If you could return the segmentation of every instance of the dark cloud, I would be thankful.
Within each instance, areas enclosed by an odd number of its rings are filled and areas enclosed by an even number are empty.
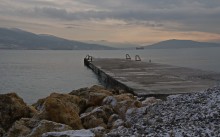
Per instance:
[[[140,25],[148,27],[168,27],[172,29],[172,25],[166,25],[167,22],[172,23],[180,24],[179,27],[173,27],[173,29],[181,30],[198,31],[212,32],[216,33],[220,33],[219,25],[220,23],[220,0],[210,0],[212,1],[204,0],[111,0],[107,1],[101,0],[86,0],[70,1],[64,0],[63,2],[56,0],[52,1],[44,0],[22,0],[18,2],[25,3],[26,7],[24,6],[14,6],[12,0],[10,5],[10,2],[5,2],[4,6],[8,4],[11,6],[9,9],[0,10],[2,14],[6,15],[14,15],[31,17],[36,18],[47,18],[53,20],[69,21],[74,20],[82,21],[89,20],[101,20],[112,19],[121,20],[125,21],[128,25],[133,24]],[[78,6],[81,4],[93,7],[86,11],[82,6],[82,10],[73,10],[77,7],[71,7],[67,5],[72,2],[72,3],[77,2]],[[4,8],[0,4],[0,8]]]

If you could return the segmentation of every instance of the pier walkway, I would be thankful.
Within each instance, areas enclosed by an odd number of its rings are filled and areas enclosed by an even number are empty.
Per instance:
[[[147,96],[156,95],[160,96],[174,94],[193,92],[203,90],[216,85],[220,83],[220,74],[218,73],[205,71],[194,69],[174,66],[155,63],[139,61],[128,60],[124,59],[93,58],[92,61],[84,60],[86,66],[92,69],[101,79],[104,83],[108,86],[118,87],[126,90],[140,96]]]

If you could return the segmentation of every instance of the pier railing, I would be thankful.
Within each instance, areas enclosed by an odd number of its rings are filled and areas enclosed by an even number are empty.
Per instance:
[[[126,60],[131,60],[131,58],[129,54],[126,54]]]
[[[139,55],[136,55],[135,57],[135,61],[141,61],[141,59]]]

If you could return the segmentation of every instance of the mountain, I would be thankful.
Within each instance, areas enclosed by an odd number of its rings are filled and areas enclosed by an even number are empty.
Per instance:
[[[50,50],[109,50],[116,49],[108,46],[104,46],[97,44],[90,44],[82,42],[64,39],[65,38],[61,38],[50,35],[41,34],[39,35],[21,30],[20,29],[16,29],[0,28],[0,49],[15,49],[34,50],[45,50],[43,49]]]
[[[148,46],[144,46],[145,49],[172,49],[187,48],[197,48],[212,47],[220,47],[220,44],[218,43],[201,42],[200,42],[188,40],[180,40],[172,39],[174,40],[170,40],[164,41],[154,44]]]

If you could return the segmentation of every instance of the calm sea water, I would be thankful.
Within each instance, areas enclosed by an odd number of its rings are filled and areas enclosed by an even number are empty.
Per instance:
[[[29,104],[36,102],[38,99],[43,98],[47,96],[52,92],[68,93],[74,89],[91,86],[95,84],[99,84],[96,75],[90,70],[84,66],[83,62],[83,58],[88,54],[98,58],[125,58],[125,54],[129,53],[132,58],[136,55],[140,55],[143,61],[147,61],[150,59],[154,62],[160,63],[200,69],[205,70],[211,71],[220,72],[220,48],[203,48],[199,49],[172,49],[164,50],[166,49],[148,50],[131,50],[127,51],[123,50],[101,51],[56,51],[44,50],[40,51],[36,50],[32,51],[22,50],[0,50],[0,94],[12,92],[16,92],[20,96]]]

